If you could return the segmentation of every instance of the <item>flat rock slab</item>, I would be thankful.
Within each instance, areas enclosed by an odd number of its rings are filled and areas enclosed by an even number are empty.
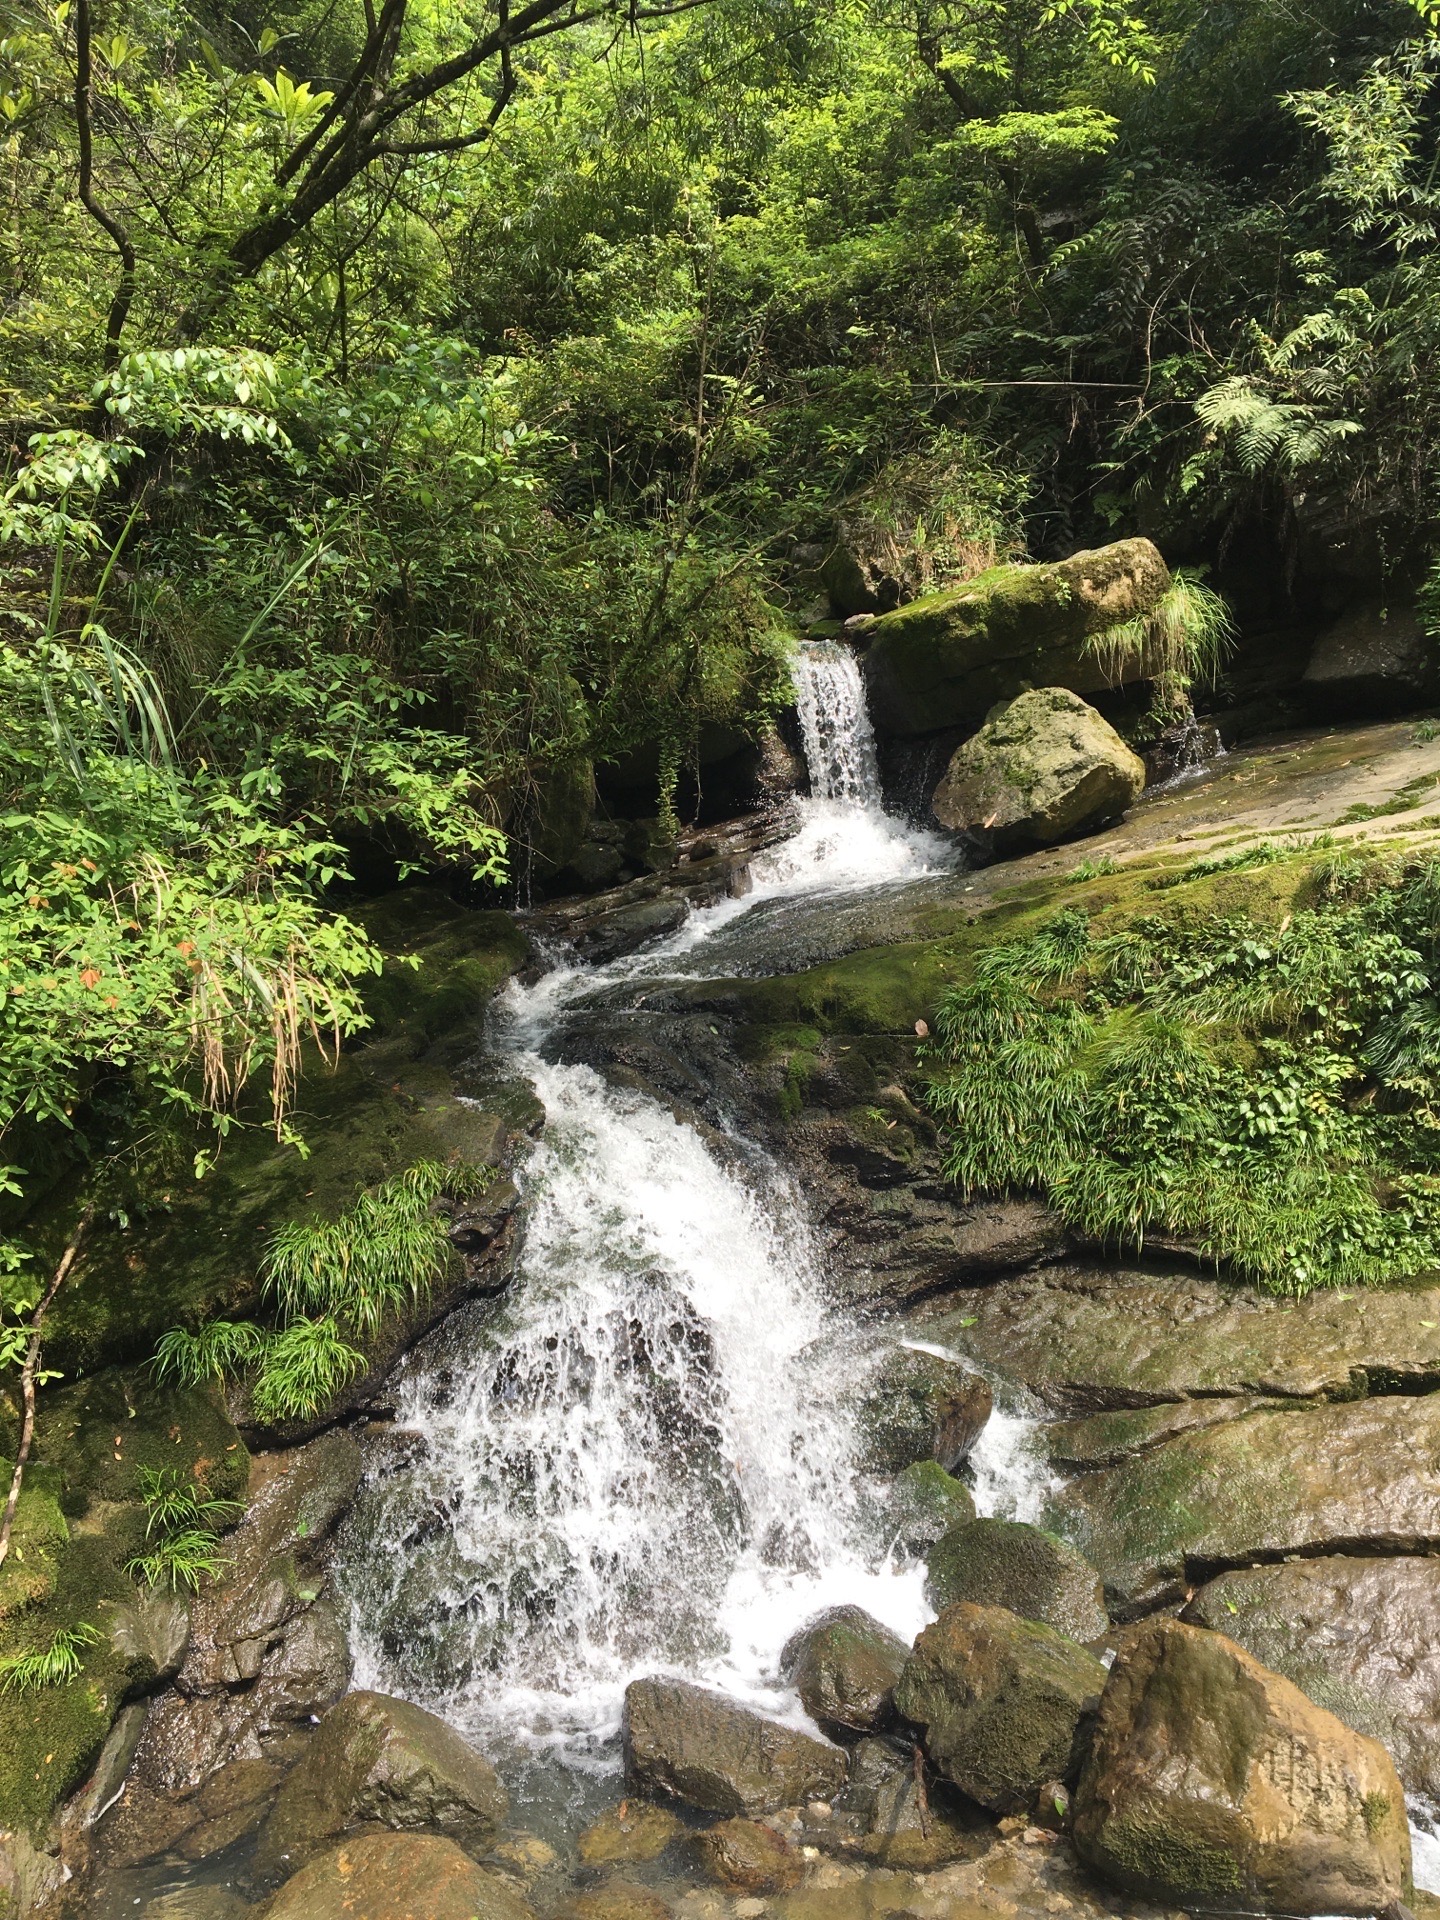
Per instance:
[[[1315,1703],[1389,1749],[1407,1792],[1440,1802],[1440,1559],[1336,1556],[1238,1570],[1223,1574],[1200,1591],[1183,1613],[1183,1620],[1222,1631],[1265,1665],[1286,1676]]]
[[[1309,1397],[1440,1386],[1440,1289],[1363,1290],[1348,1294],[1322,1290],[1299,1300],[1279,1299],[1182,1273],[1065,1265],[967,1290],[910,1317],[912,1330],[1027,1386],[1059,1411],[1147,1406],[1199,1396],[1256,1394],[1275,1397]]]
[[[1440,1395],[1376,1397],[1361,1401],[1257,1412],[1212,1429],[1187,1432],[1115,1466],[1078,1476],[1058,1495],[1050,1518],[1085,1551],[1102,1575],[1114,1609],[1127,1614],[1182,1598],[1190,1586],[1221,1570],[1294,1553],[1313,1555],[1354,1550],[1407,1553],[1440,1550]]]
[[[288,1881],[266,1911],[267,1920],[439,1920],[532,1920],[530,1907],[506,1879],[477,1865],[450,1839],[418,1834],[362,1834],[310,1862]]]

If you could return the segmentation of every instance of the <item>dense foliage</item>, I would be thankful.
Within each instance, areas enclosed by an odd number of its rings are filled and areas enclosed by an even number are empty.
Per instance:
[[[300,1045],[354,1032],[377,952],[343,910],[347,886],[428,869],[464,886],[531,885],[575,856],[601,782],[660,845],[704,786],[706,757],[760,731],[785,697],[788,636],[814,586],[792,556],[838,526],[925,587],[1021,552],[1048,553],[1140,528],[1201,570],[1255,532],[1283,572],[1311,537],[1366,542],[1388,568],[1432,560],[1439,419],[1433,19],[1422,0],[1323,0],[1302,9],[1236,0],[769,0],[534,0],[454,11],[420,1],[13,0],[0,39],[7,217],[0,227],[0,570],[0,1162],[12,1217],[44,1190],[45,1130],[67,1129],[99,1161],[158,1103],[231,1119],[246,1080],[263,1073],[282,1135]],[[5,1282],[10,1346],[42,1287],[24,1260]]]
[[[1315,869],[1315,902],[1272,929],[1247,917],[1210,916],[1195,922],[1157,912],[1116,933],[1093,939],[1086,914],[1071,908],[1031,938],[986,951],[969,982],[948,994],[937,1015],[930,1103],[944,1123],[947,1172],[966,1190],[1039,1190],[1071,1225],[1111,1247],[1138,1249],[1149,1234],[1166,1233],[1276,1292],[1304,1292],[1318,1285],[1374,1284],[1432,1268],[1440,1257],[1440,868],[1428,861],[1399,870],[1336,852]]]

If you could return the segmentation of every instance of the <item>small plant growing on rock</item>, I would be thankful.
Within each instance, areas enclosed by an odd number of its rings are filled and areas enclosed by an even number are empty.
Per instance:
[[[22,1653],[13,1654],[0,1659],[0,1692],[25,1693],[63,1684],[77,1677],[84,1667],[80,1650],[97,1642],[100,1635],[92,1625],[82,1622],[71,1628],[59,1630],[45,1647]]]
[[[384,1318],[422,1300],[443,1272],[448,1247],[446,1218],[436,1205],[443,1193],[459,1199],[482,1189],[492,1177],[492,1169],[449,1166],[427,1160],[382,1183],[331,1221],[289,1222],[276,1233],[267,1252],[264,1285],[279,1309],[279,1327],[267,1330],[249,1322],[214,1321],[198,1330],[174,1329],[161,1339],[152,1365],[157,1375],[193,1385],[251,1371],[253,1407],[261,1420],[276,1421],[308,1417],[333,1400],[362,1370],[366,1356],[352,1341],[375,1333]]]
[[[1271,929],[1248,918],[1216,915],[1198,923],[1151,916],[1106,939],[1092,939],[1086,915],[1070,909],[1031,938],[986,951],[969,982],[949,992],[936,1014],[929,1103],[945,1124],[946,1171],[965,1190],[1040,1189],[1073,1227],[1108,1244],[1136,1248],[1160,1230],[1276,1292],[1302,1293],[1317,1285],[1379,1284],[1422,1271],[1440,1262],[1440,921],[1440,865],[1420,862],[1330,894],[1328,860],[1311,874],[1313,904]],[[1241,864],[1230,856],[1192,867],[1213,873]]]
[[[238,1502],[212,1498],[205,1487],[188,1481],[174,1469],[140,1468],[140,1492],[146,1511],[146,1549],[128,1562],[125,1570],[151,1587],[168,1586],[172,1592],[184,1588],[195,1594],[205,1578],[216,1578],[229,1563],[218,1547],[220,1529],[234,1520],[242,1510]]]

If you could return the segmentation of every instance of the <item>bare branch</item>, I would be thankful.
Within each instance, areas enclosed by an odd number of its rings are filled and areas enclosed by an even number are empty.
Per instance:
[[[110,238],[121,258],[121,274],[107,317],[104,365],[107,372],[117,364],[124,327],[135,293],[137,257],[125,227],[96,198],[93,186],[93,139],[91,113],[92,57],[89,0],[76,0],[76,73],[74,97],[78,142],[78,196],[85,209]]]

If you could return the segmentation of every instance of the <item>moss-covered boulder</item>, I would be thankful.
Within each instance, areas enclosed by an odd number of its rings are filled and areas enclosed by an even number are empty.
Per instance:
[[[983,727],[956,750],[932,797],[932,811],[941,824],[998,854],[1051,844],[1125,812],[1145,785],[1145,765],[1104,718],[1076,694],[1055,686],[1028,691],[990,713]]]
[[[1239,1569],[1219,1575],[1196,1594],[1181,1615],[1187,1623],[1219,1630],[1356,1731],[1379,1740],[1392,1756],[1407,1792],[1433,1804],[1440,1800],[1440,1606],[1440,1559],[1427,1555],[1367,1557],[1335,1555]]]
[[[1039,1621],[1077,1641],[1093,1641],[1105,1633],[1109,1624],[1100,1576],[1069,1543],[1032,1525],[986,1516],[948,1530],[927,1555],[927,1599],[940,1610],[963,1600],[977,1605],[1005,1607],[1027,1619]]]
[[[876,1474],[897,1474],[916,1462],[934,1460],[949,1474],[967,1457],[993,1411],[993,1395],[984,1378],[951,1358],[916,1347],[899,1347],[882,1356],[867,1379],[861,1406],[861,1469]]]
[[[908,736],[956,725],[976,725],[996,702],[1011,699],[1028,685],[1063,687],[1080,694],[1146,676],[1154,667],[1139,646],[1118,655],[1092,643],[1106,631],[1141,616],[1155,606],[1171,584],[1165,562],[1151,541],[1134,537],[1054,563],[996,566],[954,589],[926,595],[879,617],[870,629],[866,668],[872,714],[878,728]]]
[[[726,1815],[756,1815],[834,1794],[846,1776],[844,1751],[794,1728],[769,1719],[712,1690],[686,1682],[648,1678],[631,1683],[626,1692],[623,1731],[627,1783],[634,1789],[671,1796],[705,1810]]]
[[[356,1836],[308,1863],[288,1881],[265,1911],[267,1920],[420,1920],[531,1920],[531,1909],[508,1877],[475,1864],[452,1839],[432,1835],[374,1832]]]
[[[923,1729],[925,1748],[938,1772],[972,1799],[999,1813],[1028,1807],[1045,1782],[1073,1779],[1081,1761],[1083,1736],[1105,1681],[1105,1668],[1095,1656],[1052,1629],[1000,1608],[961,1603],[949,1607],[920,1635],[895,1691],[896,1706],[903,1716]]]
[[[347,1826],[373,1822],[398,1830],[427,1830],[445,1833],[473,1854],[483,1852],[493,1843],[508,1812],[508,1798],[493,1767],[444,1721],[413,1704],[373,1692],[353,1692],[329,1711],[301,1760],[285,1780],[261,1836],[256,1855],[256,1872],[270,1879],[295,1868]]]
[[[897,1545],[906,1553],[922,1555],[949,1531],[977,1517],[973,1495],[965,1483],[951,1476],[934,1460],[915,1462],[894,1478],[883,1509],[884,1524]]]
[[[804,1625],[786,1644],[781,1654],[781,1675],[796,1689],[807,1712],[830,1736],[841,1739],[878,1731],[893,1718],[893,1690],[911,1650],[907,1643],[857,1606],[842,1606],[830,1609]]]
[[[1091,1867],[1127,1892],[1162,1903],[1224,1911],[1288,1914],[1374,1914],[1408,1898],[1411,1887],[1410,1843],[1402,1789],[1389,1757],[1378,1743],[1358,1735],[1221,1634],[1161,1619],[1132,1635],[1113,1665],[1072,1809],[1077,1852]]]

